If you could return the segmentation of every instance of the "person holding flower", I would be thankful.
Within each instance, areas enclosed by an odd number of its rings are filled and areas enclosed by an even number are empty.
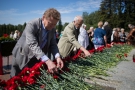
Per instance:
[[[79,51],[79,49],[84,52],[85,56],[91,56],[91,55],[88,50],[85,49],[84,46],[81,45],[78,41],[79,30],[81,26],[83,23],[83,18],[80,16],[76,16],[74,19],[74,21],[68,24],[65,28],[63,32],[63,34],[58,43],[58,47],[61,55],[63,58],[70,56],[71,56],[77,52],[78,49]]]
[[[57,68],[62,68],[63,66],[63,61],[61,60],[59,52],[55,38],[55,27],[57,23],[60,19],[60,12],[53,8],[48,8],[44,13],[42,18],[39,18],[29,21],[26,26],[20,38],[14,48],[12,52],[13,57],[12,64],[11,73],[11,77],[18,75],[23,69],[23,68],[27,67],[31,68],[33,66],[37,63],[41,61],[46,63],[47,66],[50,73],[54,73],[57,72]],[[53,64],[53,60],[55,59],[57,63],[57,66],[54,62]]]

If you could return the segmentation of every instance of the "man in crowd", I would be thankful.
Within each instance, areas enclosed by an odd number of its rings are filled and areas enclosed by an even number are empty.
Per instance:
[[[66,26],[63,32],[63,34],[58,43],[58,45],[59,51],[61,55],[63,58],[71,55],[73,51],[74,52],[75,52],[79,49],[83,51],[86,56],[90,56],[89,50],[88,52],[84,47],[79,44],[78,40],[79,30],[83,22],[83,18],[80,16],[76,16],[74,19],[74,21]]]
[[[19,74],[22,70],[23,68],[28,67],[30,68],[40,61],[41,61],[45,62],[50,72],[53,73],[57,72],[57,69],[58,67],[61,68],[63,67],[63,61],[61,60],[57,45],[54,35],[55,35],[55,30],[54,28],[59,20],[60,20],[60,14],[57,10],[53,8],[50,8],[44,12],[42,19],[40,18],[29,21],[26,26],[20,38],[17,43],[12,52],[13,56],[12,65],[11,73],[11,77],[12,77]],[[57,62],[57,66],[51,61],[54,59],[53,57],[55,57],[55,58]]]
[[[104,24],[104,30],[106,31],[107,43],[110,44],[111,43],[111,39],[112,31],[111,27],[110,27],[108,22],[106,21]]]

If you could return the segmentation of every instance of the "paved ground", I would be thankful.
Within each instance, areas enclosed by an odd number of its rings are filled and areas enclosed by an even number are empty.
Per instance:
[[[123,61],[119,63],[116,67],[110,69],[108,72],[110,75],[109,77],[102,77],[102,79],[99,79],[95,78],[94,81],[98,84],[105,87],[105,90],[135,90],[135,62],[133,62],[132,57],[134,53],[135,55],[135,49],[133,49],[128,55],[127,59],[129,60],[127,61]],[[89,82],[92,83],[94,82]]]
[[[135,49],[134,49],[129,53],[128,58],[127,56],[128,61],[123,61],[118,64],[117,67],[116,67],[112,69],[114,72],[109,72],[111,76],[112,77],[107,77],[105,78],[111,81],[117,82],[116,90],[135,90],[135,61],[134,63],[132,58],[133,54],[135,54]]]
[[[102,86],[104,86],[107,88],[104,90],[135,90],[135,64],[132,59],[133,54],[135,54],[135,49],[133,49],[128,55],[127,59],[129,60],[127,61],[123,61],[118,64],[115,68],[109,69],[111,70],[107,72],[112,76],[108,77],[103,77],[103,79],[99,79],[95,78],[96,83]],[[11,66],[9,68],[9,69],[6,67],[7,63],[7,57],[3,57],[3,67],[4,75],[0,75],[0,79],[5,80],[7,80],[11,77],[9,76],[10,74],[9,75],[10,72]],[[12,65],[11,64],[12,62],[12,56],[9,56],[9,65]]]

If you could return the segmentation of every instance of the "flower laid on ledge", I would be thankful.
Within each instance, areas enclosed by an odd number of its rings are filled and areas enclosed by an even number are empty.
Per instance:
[[[40,90],[38,89],[47,90],[102,90],[100,86],[98,85],[94,85],[86,82],[84,78],[100,77],[100,75],[104,76],[108,76],[107,75],[106,71],[111,67],[116,65],[119,61],[124,60],[129,55],[127,54],[132,48],[132,46],[125,44],[116,44],[112,47],[111,48],[109,44],[108,47],[99,47],[97,50],[93,49],[88,51],[93,54],[92,55],[91,57],[86,57],[84,56],[82,51],[78,51],[78,53],[72,57],[68,57],[63,59],[64,63],[64,67],[63,68],[58,70],[59,72],[55,74],[50,74],[45,63],[43,62],[38,63],[36,64],[31,68],[24,68],[21,73],[17,76],[13,77],[6,82],[1,80],[0,81],[0,88],[7,90]],[[55,60],[54,59],[54,63],[57,64]]]
[[[11,38],[10,38],[8,34],[3,34],[2,38],[1,36],[0,38],[0,42],[13,41],[15,40]]]

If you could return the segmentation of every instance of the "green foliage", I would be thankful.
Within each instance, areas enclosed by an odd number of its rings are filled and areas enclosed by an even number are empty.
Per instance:
[[[13,41],[15,40],[9,37],[10,36],[6,37],[2,36],[1,38],[0,36],[0,42]]]
[[[84,20],[86,22],[83,22],[87,25],[88,23],[90,26],[94,26],[95,28],[97,27],[97,23],[100,21],[104,21],[102,22],[108,21],[112,28],[117,27],[125,28],[126,32],[127,31],[129,30],[128,25],[129,23],[135,25],[135,20],[134,22],[135,14],[135,1],[133,0],[102,0],[102,2],[101,2],[99,10],[91,13],[88,15],[85,14],[88,12],[84,12],[83,15],[85,17]],[[88,26],[87,28],[89,28]]]
[[[3,34],[2,38],[1,36],[0,38],[0,42],[5,42],[10,41],[14,41],[14,39],[10,38],[8,34]]]
[[[59,20],[57,28],[58,28],[58,29],[59,34],[61,32],[63,27],[62,24],[61,20]]]
[[[132,46],[124,44],[124,45],[119,44],[117,45],[112,46],[114,47],[104,49],[103,52],[97,52],[92,55],[92,57],[81,57],[76,60],[68,62],[67,60],[64,65],[64,66],[69,68],[70,71],[64,71],[60,69],[59,68],[60,72],[59,73],[52,75],[45,71],[44,66],[43,66],[39,68],[41,73],[41,75],[40,76],[36,78],[36,83],[34,84],[25,86],[20,89],[23,90],[41,90],[39,89],[48,90],[105,90],[97,84],[96,85],[96,81],[95,84],[93,84],[87,83],[85,80],[86,78],[91,80],[91,82],[93,77],[94,77],[102,79],[102,76],[108,76],[107,72],[106,71],[112,67],[117,65],[120,61],[125,60],[125,54],[126,54],[132,50],[133,48]],[[57,76],[57,78],[53,78],[55,77],[53,76]],[[41,86],[45,86],[43,87],[41,89]]]
[[[75,71],[80,77],[82,75],[87,78],[92,77],[108,76],[110,74],[107,74],[107,71],[111,68],[117,65],[120,61],[125,60],[126,60],[126,58],[128,54],[133,48],[132,46],[125,44],[123,45],[120,44],[116,45],[112,46],[114,47],[104,49],[103,52],[98,52],[97,54],[97,52],[92,55],[92,57],[84,57],[86,58],[81,57],[77,60],[73,62],[72,61],[69,65],[69,67],[75,75]]]
[[[66,22],[63,26],[63,31],[64,29],[64,28],[70,23]]]
[[[96,12],[93,12],[87,16],[85,16],[84,21],[86,22],[83,22],[87,25],[86,30],[87,30],[92,26],[96,28],[97,26],[97,24],[100,20],[99,15],[99,11],[94,11]]]
[[[21,31],[21,33],[24,29],[26,25],[26,21],[24,24],[25,25],[18,24],[18,25],[6,24],[8,25],[4,24],[0,25],[0,36],[1,36],[6,33],[7,34],[9,35],[10,33],[15,31],[16,30]]]

